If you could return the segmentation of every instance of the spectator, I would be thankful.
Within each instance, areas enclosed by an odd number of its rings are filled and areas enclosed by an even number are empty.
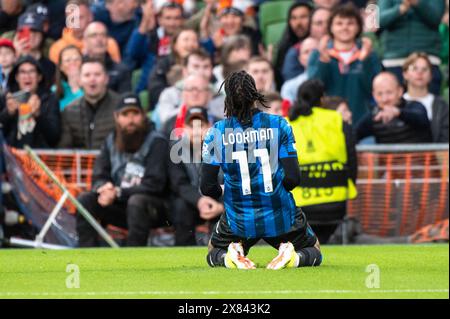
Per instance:
[[[128,229],[127,246],[146,246],[150,229],[167,223],[165,204],[163,198],[166,187],[167,174],[168,146],[166,139],[157,132],[152,129],[146,118],[137,96],[130,94],[124,94],[115,108],[113,125],[117,126],[114,133],[110,134],[104,143],[100,155],[95,162],[93,177],[93,190],[80,196],[79,201],[89,212],[105,226],[109,224]],[[77,215],[77,229],[80,247],[91,247],[98,246],[98,234],[81,215]]]
[[[141,17],[139,9],[139,0],[105,0],[105,7],[100,7],[94,13],[94,20],[102,23],[106,26],[109,33],[116,41],[121,49],[121,55],[124,56],[129,38],[133,31],[140,22]]]
[[[341,114],[344,121],[346,123],[349,125],[352,125],[352,114],[346,100],[340,97],[334,97],[330,96],[332,97],[324,97],[322,105],[323,108],[332,110],[336,111]]]
[[[207,109],[212,97],[212,93],[210,87],[208,79],[200,75],[189,75],[184,81],[182,96],[182,102],[178,114],[170,118],[165,124],[162,130],[165,136],[170,137],[174,136],[177,138],[182,136],[184,127],[186,114],[188,110],[195,107],[199,107]]]
[[[114,129],[114,119],[113,115],[115,106],[118,102],[118,98],[117,94],[108,89],[108,75],[105,66],[101,60],[90,59],[83,62],[80,72],[80,84],[84,92],[84,96],[65,108],[62,114],[63,124],[63,130],[59,147],[61,148],[84,149],[100,149],[105,139]]]
[[[16,56],[21,57],[19,56],[29,55],[36,59],[40,65],[44,76],[44,85],[49,89],[54,81],[56,66],[47,58],[43,48],[45,42],[44,27],[44,23],[41,17],[39,17],[35,12],[26,12],[19,17],[18,26],[17,30],[14,36],[14,46],[16,50]]]
[[[309,37],[303,41],[299,54],[297,59],[304,70],[304,72],[302,72],[292,79],[285,82],[282,87],[281,91],[281,95],[283,99],[289,101],[292,106],[296,99],[298,92],[299,87],[308,79],[308,62],[312,52],[318,48],[319,42],[315,38]]]
[[[300,205],[321,243],[326,243],[346,215],[347,200],[356,198],[357,160],[355,146],[351,127],[343,121],[342,117],[337,112],[320,108],[325,93],[323,84],[317,80],[309,80],[300,87],[296,104],[290,109],[289,123],[292,127],[296,143],[297,151],[303,155],[299,157],[300,171],[302,172],[300,187],[295,188],[292,192],[295,200]]]
[[[201,38],[204,39],[211,37],[216,50],[220,50],[228,38],[232,36],[243,35],[247,36],[250,40],[252,53],[256,55],[260,52],[261,39],[261,35],[258,30],[245,26],[244,23],[245,15],[243,11],[235,7],[226,7],[219,11],[219,28],[210,36],[207,26],[210,24],[208,20],[211,16],[212,5],[208,5],[201,25]]]
[[[407,90],[403,97],[408,101],[415,101],[421,103],[426,109],[428,118],[431,123],[432,134],[434,143],[449,143],[449,106],[444,99],[429,92],[429,85],[432,80],[432,64],[428,57],[425,53],[414,53],[408,57],[403,67],[403,78],[406,80]]]
[[[281,116],[283,116],[283,110],[282,106],[283,100],[279,93],[274,91],[271,91],[267,92],[262,92],[266,99],[268,101],[266,102],[267,108],[261,107],[262,111],[267,112],[265,113]]]
[[[373,84],[373,94],[377,105],[371,114],[366,115],[357,126],[356,130],[358,141],[369,136],[374,136],[377,144],[400,144],[407,143],[412,144],[432,142],[432,134],[430,124],[425,107],[421,104],[414,101],[408,102],[402,97],[404,91],[397,78],[393,73],[383,72],[376,77]]]
[[[17,26],[18,17],[25,11],[25,6],[22,0],[0,0],[0,34],[11,31],[16,30]]]
[[[305,64],[303,64],[298,59],[304,40],[290,48],[286,55],[282,69],[282,73],[284,81],[289,81],[297,77],[305,72]],[[329,9],[318,7],[320,8],[316,8],[312,14],[310,28],[310,36],[318,41],[320,41],[324,36],[328,34],[328,23],[330,18],[331,12]],[[295,91],[294,96],[298,93]]]
[[[108,31],[105,25],[99,22],[93,22],[85,29],[84,40],[84,51],[86,57],[90,58],[101,59],[105,65],[109,78],[109,88],[114,91],[121,93],[131,91],[131,74],[127,66],[120,64],[114,62],[107,51],[108,35]]]
[[[247,65],[247,72],[252,76],[255,81],[256,87],[259,92],[266,91],[271,91],[275,90],[274,71],[271,63],[266,59],[262,57],[257,56],[252,58],[251,58]]]
[[[383,64],[387,71],[394,73],[398,78],[400,83],[403,83],[402,74],[402,67],[407,57],[414,52],[424,52],[428,54],[433,65],[433,79],[430,85],[430,92],[439,96],[441,86],[442,76],[438,66],[442,63],[440,58],[441,48],[441,40],[439,32],[439,26],[445,11],[445,0],[428,1],[420,0],[380,0],[378,4],[380,8],[380,26],[383,31],[381,37],[384,50]]]
[[[148,82],[148,78],[152,71],[157,58],[169,55],[171,52],[171,41],[173,37],[183,25],[184,19],[183,7],[176,3],[171,2],[164,4],[158,12],[157,17],[157,24],[156,24],[154,8],[151,1],[147,1],[143,8],[143,17],[139,26],[133,32],[127,45],[125,60],[127,64],[133,69],[141,68],[142,72],[137,89],[137,93],[145,89]]]
[[[224,208],[223,204],[209,197],[201,195],[199,190],[200,184],[201,153],[203,140],[210,126],[206,109],[202,108],[192,108],[187,111],[185,123],[185,132],[182,139],[176,142],[182,145],[183,152],[176,161],[169,160],[169,175],[173,192],[175,198],[173,202],[173,222],[175,229],[175,245],[180,246],[196,245],[195,226],[207,221],[215,220],[224,212]]]
[[[347,99],[353,115],[354,122],[358,122],[368,111],[372,102],[371,87],[373,79],[382,69],[376,54],[372,51],[372,42],[367,38],[363,38],[362,41],[358,40],[363,30],[363,21],[357,8],[351,3],[346,4],[339,6],[334,10],[330,19],[328,29],[331,36],[331,41],[327,35],[322,39],[319,45],[319,49],[314,51],[311,55],[308,66],[308,75],[311,79],[315,78],[319,79],[324,83],[327,95],[336,96],[340,96]]]
[[[158,102],[161,92],[169,86],[167,78],[167,74],[174,65],[182,65],[185,58],[192,52],[199,49],[199,41],[197,33],[192,29],[182,29],[172,38],[172,49],[170,55],[160,58],[151,75],[150,76],[148,85],[150,109],[153,110]]]
[[[159,121],[162,125],[171,118],[176,115],[177,115],[182,102],[182,96],[183,80],[164,90],[161,95],[158,103],[157,110]],[[191,53],[185,60],[183,68],[183,78],[184,79],[191,75],[199,75],[210,80],[210,84],[216,84],[218,90],[220,86],[220,83],[214,83],[214,78],[212,72],[212,64],[211,57],[204,51],[200,49]],[[221,112],[223,115],[223,108]]]
[[[341,0],[312,0],[314,1],[314,5],[317,7],[326,8],[324,9],[332,10],[336,8],[336,6],[340,4]],[[354,2],[353,0],[352,2]]]
[[[84,94],[80,84],[80,70],[82,62],[82,53],[76,46],[70,45],[63,48],[60,52],[60,56],[58,59],[59,63],[56,75],[56,81],[52,88],[52,89],[59,101],[60,111],[62,112],[65,108],[67,106],[83,96]]]
[[[156,11],[160,12],[165,6],[169,6],[173,4],[178,4],[178,2],[180,6],[186,14],[188,16],[189,16],[195,12],[196,6],[197,5],[195,0],[183,0],[175,2],[171,0],[153,0]]]
[[[252,56],[251,45],[250,41],[247,36],[239,35],[237,36],[233,36],[227,39],[222,47],[221,52],[220,64],[213,68],[213,73],[218,83],[222,83],[225,79],[224,69],[233,64],[243,61],[248,62]]]
[[[311,20],[311,14],[313,10],[313,7],[310,1],[304,0],[297,1],[290,7],[288,15],[288,24],[284,33],[278,45],[278,50],[275,62],[274,68],[276,71],[276,77],[277,87],[281,88],[282,84],[285,80],[281,73],[282,67],[283,69],[285,59],[290,48],[302,41],[309,36],[309,28]]]
[[[7,85],[10,74],[14,66],[16,59],[15,54],[15,50],[12,40],[0,38],[0,97],[2,93],[7,91]]]
[[[83,36],[86,29],[93,20],[93,16],[89,6],[89,0],[69,0],[66,5],[65,14],[67,19],[72,23],[79,22],[75,25],[68,24],[63,30],[62,37],[55,42],[50,48],[49,54],[49,58],[54,64],[59,64],[59,56],[61,50],[70,45],[76,46],[76,47],[83,52],[84,48]],[[119,63],[121,62],[120,50],[116,41],[112,38],[108,36],[107,45],[107,51],[114,62]],[[78,15],[77,19],[70,20],[70,17],[76,12]]]
[[[311,18],[310,33],[310,37],[315,38],[318,42],[323,36],[327,35],[328,31],[328,24],[331,14],[331,10],[323,7],[319,7],[314,10],[314,11]]]
[[[8,85],[9,91],[6,96],[6,101],[2,99],[0,107],[0,122],[6,139],[9,145],[18,148],[23,148],[24,145],[28,145],[33,148],[52,148],[57,145],[61,131],[61,124],[58,103],[56,97],[45,87],[43,72],[39,63],[32,56],[22,56],[17,62],[11,72]]]

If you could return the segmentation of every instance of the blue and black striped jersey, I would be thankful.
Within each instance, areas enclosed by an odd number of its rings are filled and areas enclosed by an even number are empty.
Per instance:
[[[203,147],[203,163],[222,167],[224,175],[224,203],[229,225],[234,234],[243,238],[275,237],[288,232],[294,223],[296,208],[293,196],[283,187],[283,181],[285,174],[279,159],[290,157],[297,157],[294,138],[291,127],[283,117],[257,112],[253,117],[251,125],[244,126],[234,117],[217,122],[209,131],[205,139]]]

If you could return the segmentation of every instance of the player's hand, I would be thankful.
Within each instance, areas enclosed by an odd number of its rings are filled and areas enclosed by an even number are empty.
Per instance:
[[[10,116],[12,116],[16,114],[19,108],[19,104],[13,97],[11,93],[8,93],[6,96],[6,101],[7,111]]]
[[[362,47],[360,51],[359,60],[362,61],[366,60],[369,56],[371,53],[373,49],[373,44],[371,39],[367,37],[363,37],[362,40]]]
[[[204,196],[206,197],[202,197],[204,204],[204,205],[200,211],[199,209],[200,217],[205,220],[210,220],[215,218],[221,214],[224,210],[224,208],[222,204],[211,198]]]
[[[31,111],[34,117],[38,117],[40,114],[40,112],[41,102],[39,98],[36,94],[32,94],[28,102],[31,108]]]

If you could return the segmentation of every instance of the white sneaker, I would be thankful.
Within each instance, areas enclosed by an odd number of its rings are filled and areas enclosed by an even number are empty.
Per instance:
[[[279,254],[268,264],[267,269],[277,270],[285,268],[297,268],[299,264],[299,257],[292,243],[288,242],[289,243],[282,243],[279,248]]]
[[[225,260],[225,264],[226,268],[235,269],[256,269],[256,265],[248,258],[244,255],[244,253],[243,248],[241,243],[231,243],[228,248],[227,255],[226,253]]]

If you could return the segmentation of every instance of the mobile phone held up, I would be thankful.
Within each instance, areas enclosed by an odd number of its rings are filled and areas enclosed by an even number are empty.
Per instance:
[[[27,91],[21,91],[23,90],[16,92],[12,94],[12,98],[14,98],[17,102],[22,103],[27,103],[31,95],[31,93]]]
[[[18,33],[18,37],[19,41],[20,41],[24,40],[27,44],[26,47],[28,50],[30,46],[31,28],[26,26],[24,27],[22,27]]]

